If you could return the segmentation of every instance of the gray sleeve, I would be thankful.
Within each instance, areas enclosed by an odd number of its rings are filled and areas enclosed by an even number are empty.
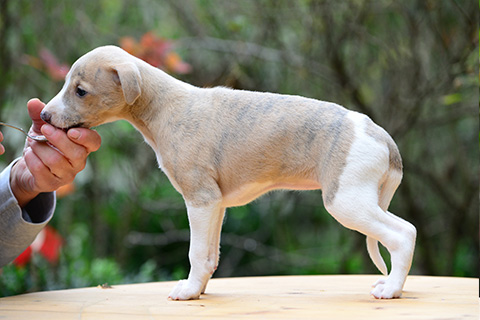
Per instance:
[[[28,247],[34,240],[37,235],[50,220],[52,218],[56,201],[54,193],[42,193],[34,199],[24,208],[20,208],[14,196],[10,187],[10,177],[11,167],[16,162],[12,162],[7,168],[0,173],[0,267],[1,267],[12,261]]]

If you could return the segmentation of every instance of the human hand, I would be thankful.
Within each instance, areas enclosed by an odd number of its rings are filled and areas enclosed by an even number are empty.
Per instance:
[[[40,193],[54,191],[64,185],[71,183],[79,172],[85,168],[87,157],[90,153],[98,150],[101,143],[100,135],[95,131],[84,128],[72,128],[66,132],[43,122],[40,117],[40,113],[46,104],[37,99],[32,99],[27,104],[29,115],[33,123],[29,131],[35,135],[42,134],[48,138],[48,142],[38,142],[28,138],[22,157],[12,168],[10,182],[12,190],[20,206],[23,207]]]
[[[5,148],[4,147],[1,143],[3,140],[3,135],[0,131],[0,155],[1,155],[5,152]]]

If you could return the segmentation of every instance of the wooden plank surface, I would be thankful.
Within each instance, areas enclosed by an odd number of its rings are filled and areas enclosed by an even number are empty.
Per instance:
[[[349,276],[295,276],[232,278],[211,279],[207,288],[207,294],[201,296],[201,300],[187,301],[171,301],[166,298],[176,282],[163,282],[114,286],[110,290],[96,287],[33,293],[0,298],[0,319],[47,319],[51,320],[86,319],[243,319],[399,319],[479,319],[478,279],[414,276],[408,278],[402,298],[393,300],[376,300],[369,295],[370,287],[379,276],[351,275]]]

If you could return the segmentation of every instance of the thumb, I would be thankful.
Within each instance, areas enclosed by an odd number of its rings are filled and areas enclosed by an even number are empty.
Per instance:
[[[36,98],[35,98],[30,100],[27,103],[27,107],[29,115],[32,120],[33,124],[32,129],[35,133],[37,133],[41,134],[40,128],[46,123],[41,119],[40,114],[43,109],[46,105],[38,99]]]

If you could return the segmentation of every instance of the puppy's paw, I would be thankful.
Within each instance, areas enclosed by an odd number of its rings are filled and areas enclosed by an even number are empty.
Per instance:
[[[172,300],[189,300],[198,299],[200,295],[201,290],[202,289],[197,286],[192,286],[190,282],[187,280],[180,280],[173,290],[170,293],[168,298]]]
[[[372,295],[377,299],[385,299],[400,298],[400,297],[402,293],[402,287],[394,284],[387,278],[388,279],[381,279],[376,282],[373,286],[374,288],[371,292]]]

